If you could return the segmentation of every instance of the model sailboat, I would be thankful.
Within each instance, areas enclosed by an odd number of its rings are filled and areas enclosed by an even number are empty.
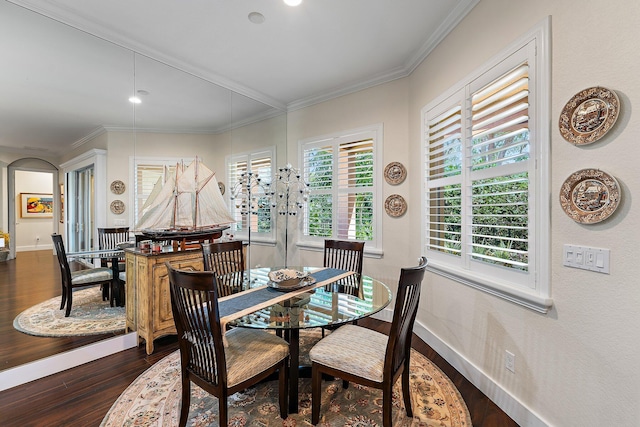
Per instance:
[[[183,162],[177,164],[175,170],[164,184],[159,179],[142,209],[142,216],[135,228],[144,235],[154,239],[195,239],[205,236],[219,236],[223,230],[236,221],[229,212],[219,188],[215,173],[202,163],[198,157],[192,163],[185,167]]]

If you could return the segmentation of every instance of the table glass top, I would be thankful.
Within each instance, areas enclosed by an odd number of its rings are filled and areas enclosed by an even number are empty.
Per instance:
[[[267,329],[281,329],[308,328],[347,323],[374,314],[383,309],[390,303],[392,296],[390,289],[383,283],[368,276],[363,276],[361,286],[356,289],[343,285],[340,281],[313,289],[307,292],[297,293],[290,298],[232,321],[229,325]],[[246,280],[247,288],[265,287],[269,281],[268,273],[279,268],[259,268],[244,272],[249,276]],[[313,272],[321,267],[288,267],[298,270]]]

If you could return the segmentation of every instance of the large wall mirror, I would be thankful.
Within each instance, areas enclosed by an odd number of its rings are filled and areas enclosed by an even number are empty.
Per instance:
[[[188,73],[3,0],[0,4],[0,53],[4,59],[0,82],[0,127],[11,122],[24,123],[29,132],[10,135],[0,132],[0,166],[6,171],[25,158],[40,159],[59,168],[60,176],[86,172],[92,168],[104,168],[95,173],[101,177],[99,182],[93,178],[97,208],[91,224],[81,219],[73,219],[90,229],[89,237],[95,227],[127,225],[133,230],[136,222],[135,169],[137,165],[168,159],[192,159],[197,156],[215,172],[217,180],[225,185],[225,200],[233,209],[233,170],[246,159],[250,168],[254,160],[269,157],[271,167],[286,163],[286,114],[272,107]],[[278,265],[284,262],[275,217],[271,226],[251,222],[229,230],[237,238],[250,240],[250,265]],[[2,188],[0,225],[11,228],[16,219],[10,215],[8,188],[16,183],[10,174]],[[57,154],[36,146],[35,141],[63,141],[68,148]],[[51,230],[69,233],[78,227],[58,222],[57,216]],[[117,180],[124,182],[126,191],[118,195],[110,191],[110,183]],[[56,122],[63,123],[70,117],[78,118],[77,125],[53,131]],[[116,199],[124,202],[124,213],[113,213],[108,207]],[[55,354],[55,345],[46,351],[34,351],[33,361]],[[20,340],[31,340],[36,347],[38,340],[57,340],[52,338],[20,336]],[[140,104],[132,104],[127,99],[132,96],[140,98]],[[63,186],[67,205],[73,198]],[[57,181],[51,190],[54,194],[60,191]],[[14,105],[6,101],[20,99],[25,101]],[[55,297],[60,294],[59,284],[52,292]],[[14,368],[3,360],[2,369]],[[3,317],[2,322],[12,322],[13,318]],[[66,212],[60,219],[72,219]],[[2,342],[11,343],[15,338],[10,337]],[[86,340],[78,340],[80,346],[86,344]],[[256,167],[265,164],[255,161]],[[82,192],[80,186],[73,191]]]

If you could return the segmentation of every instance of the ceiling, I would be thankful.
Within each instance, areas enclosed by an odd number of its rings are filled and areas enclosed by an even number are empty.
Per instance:
[[[147,75],[143,89],[155,96],[167,81],[183,81],[179,93],[172,93],[169,99],[184,98],[180,109],[149,112],[136,118],[136,125],[149,128],[196,129],[204,132],[223,128],[214,107],[199,107],[199,101],[208,102],[229,89],[236,92],[234,122],[263,113],[265,109],[288,111],[409,75],[449,31],[477,4],[478,0],[304,0],[300,6],[291,7],[278,0],[58,0],[1,0],[0,5],[0,55],[14,66],[0,68],[0,149],[59,153],[87,138],[98,127],[131,127],[131,110],[111,107],[132,91],[130,74]],[[247,18],[254,11],[264,16],[264,22],[257,24]],[[133,70],[130,50],[139,53]],[[100,54],[96,54],[95,43],[101,43]]]

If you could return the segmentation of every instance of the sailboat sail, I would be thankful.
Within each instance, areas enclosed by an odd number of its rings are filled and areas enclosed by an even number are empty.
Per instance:
[[[220,192],[215,174],[197,158],[186,167],[181,162],[176,165],[175,171],[161,187],[156,186],[144,206],[142,216],[135,228],[139,230],[152,231],[172,230],[189,231],[201,231],[208,228],[218,228],[235,222],[234,218],[229,214],[226,204]]]

